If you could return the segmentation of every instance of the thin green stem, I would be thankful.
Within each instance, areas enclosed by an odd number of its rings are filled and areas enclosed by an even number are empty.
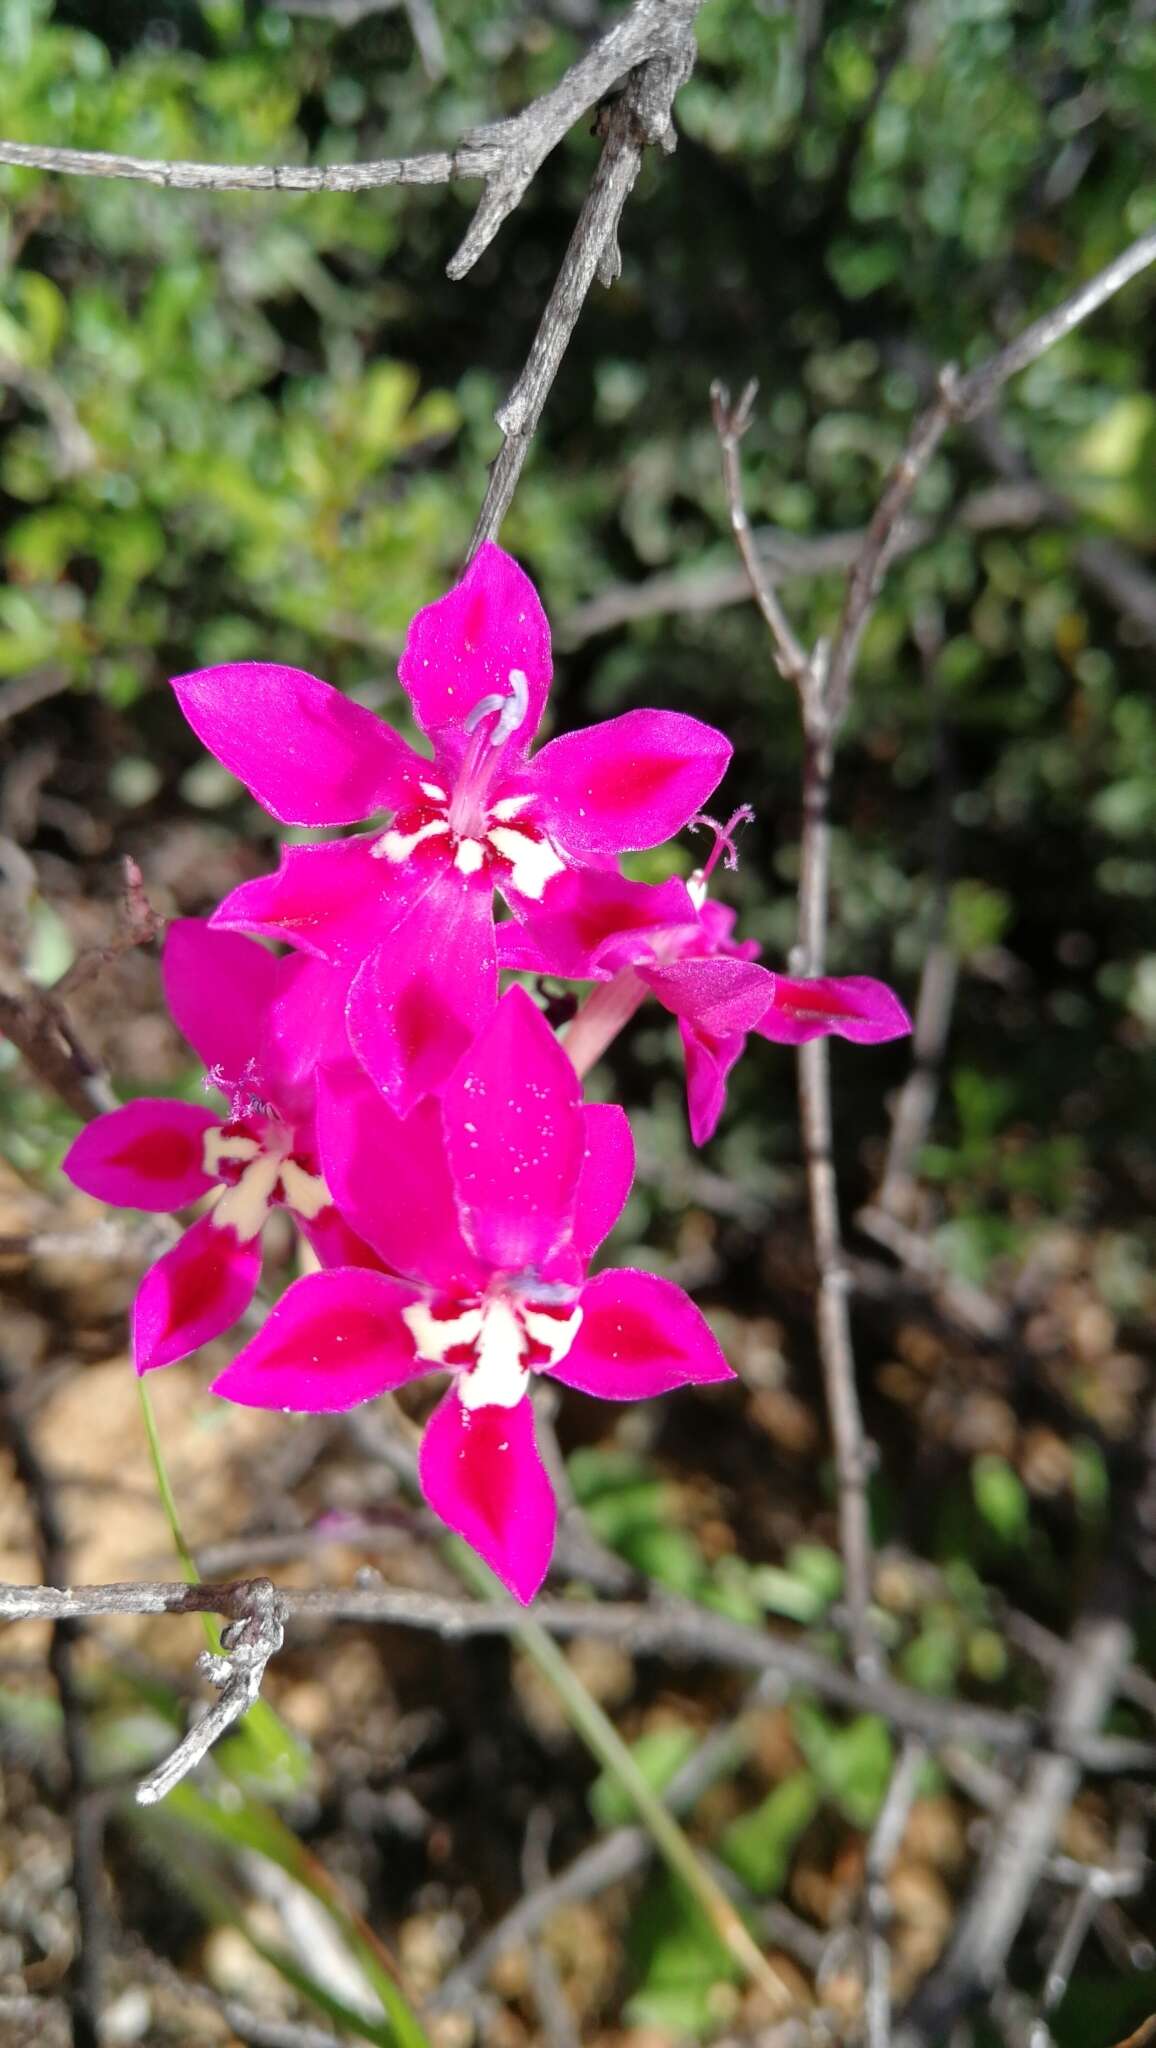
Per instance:
[[[518,1642],[556,1692],[574,1728],[600,1765],[612,1774],[633,1805],[668,1867],[692,1896],[731,1955],[751,1981],[760,1987],[778,2014],[796,2008],[796,1995],[763,1955],[736,1908],[699,1857],[682,1827],[645,1777],[631,1751],[551,1637],[528,1613],[519,1617],[515,1632]],[[448,1547],[455,1567],[468,1584],[492,1600],[505,1601],[509,1598],[485,1566],[456,1539]]]
[[[201,1584],[201,1576],[184,1534],[161,1443],[155,1412],[145,1378],[139,1375],[137,1382],[141,1410],[158,1494],[184,1579],[188,1585]],[[205,1634],[211,1653],[220,1654],[220,1625],[208,1615],[202,1617]]]

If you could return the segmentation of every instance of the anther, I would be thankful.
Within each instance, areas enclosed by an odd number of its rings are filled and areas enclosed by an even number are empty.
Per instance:
[[[742,825],[753,821],[755,814],[751,805],[743,804],[735,810],[725,824],[721,824],[706,813],[700,814],[690,821],[688,829],[695,831],[705,826],[715,834],[715,843],[711,853],[703,868],[697,871],[697,878],[706,883],[722,855],[727,871],[736,871],[738,866],[738,851],[735,841],[736,830]]]

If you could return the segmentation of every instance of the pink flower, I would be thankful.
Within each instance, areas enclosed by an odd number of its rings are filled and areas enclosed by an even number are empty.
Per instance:
[[[704,1143],[714,1134],[725,1106],[726,1082],[752,1031],[773,1041],[798,1045],[819,1035],[836,1035],[861,1043],[876,1043],[909,1033],[911,1021],[895,994],[882,982],[864,976],[789,978],[756,965],[757,942],[734,940],[735,912],[707,896],[709,876],[723,851],[734,866],[734,825],[751,814],[744,808],[718,834],[710,860],[686,885],[676,878],[657,886],[633,883],[618,875],[585,876],[579,889],[573,877],[560,877],[521,924],[499,933],[504,967],[604,982],[631,976],[678,1019],[686,1063],[689,1122],[694,1143]]]
[[[309,960],[283,960],[237,934],[213,931],[198,919],[170,924],[162,957],[165,992],[171,1014],[208,1068],[207,1080],[228,1099],[228,1113],[178,1100],[140,1099],[96,1119],[78,1134],[63,1162],[64,1172],[84,1191],[108,1203],[153,1212],[176,1211],[210,1194],[216,1201],[144,1275],[132,1309],[133,1354],[140,1373],[176,1362],[226,1330],[246,1311],[261,1274],[261,1232],[270,1208],[284,1205],[326,1262],[377,1261],[338,1215],[318,1164],[310,1103],[310,1066],[323,1047],[329,969]]]
[[[178,678],[175,687],[186,717],[205,744],[275,818],[288,824],[340,826],[391,810],[390,828],[335,843],[286,847],[276,875],[241,885],[220,905],[213,922],[274,937],[345,968],[352,978],[347,1022],[353,1050],[401,1116],[448,1077],[498,998],[492,898],[498,889],[517,915],[540,900],[550,880],[568,871],[605,868],[620,851],[656,846],[685,824],[722,776],[732,749],[720,733],[681,713],[638,710],[557,739],[529,758],[552,675],[548,624],[530,580],[498,546],[486,544],[456,588],[413,620],[399,669],[419,726],[433,744],[432,760],[417,753],[386,725],[326,684],[297,670],[247,662]]]
[[[590,1258],[621,1212],[633,1176],[633,1148],[624,1112],[611,1105],[583,1105],[577,1076],[549,1027],[524,991],[514,987],[502,999],[438,1101],[426,1100],[403,1124],[352,1064],[324,1071],[319,1081],[319,1127],[325,1170],[343,1212],[398,1278],[356,1269],[317,1272],[291,1286],[262,1329],[215,1384],[214,1392],[243,1405],[314,1412],[341,1411],[434,1370],[449,1370],[452,1384],[427,1424],[420,1452],[421,1485],[431,1507],[479,1552],[521,1602],[532,1600],[550,1563],[556,1515],[552,1491],[536,1447],[529,1384],[536,1371],[603,1398],[625,1401],[733,1376],[704,1319],[681,1289],[651,1273],[614,1268],[586,1277]]]

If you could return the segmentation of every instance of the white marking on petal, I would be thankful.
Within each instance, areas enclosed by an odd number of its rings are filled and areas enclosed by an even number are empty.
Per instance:
[[[477,1362],[458,1382],[457,1391],[464,1407],[471,1411],[488,1406],[515,1408],[525,1395],[529,1382],[529,1370],[523,1366],[524,1337],[518,1318],[510,1304],[501,1296],[485,1303],[477,1348]]]
[[[254,1160],[262,1149],[257,1139],[250,1136],[239,1134],[227,1134],[218,1126],[205,1132],[203,1142],[203,1166],[205,1173],[213,1177],[218,1177],[223,1162],[241,1162]]]
[[[265,1221],[273,1194],[282,1171],[283,1158],[281,1154],[262,1152],[242,1173],[236,1184],[224,1190],[211,1212],[213,1226],[219,1228],[232,1227],[240,1242],[247,1242],[259,1235]]]
[[[442,1364],[449,1351],[462,1345],[472,1345],[479,1336],[484,1315],[481,1307],[468,1308],[454,1318],[437,1318],[426,1303],[418,1301],[403,1309],[402,1318],[412,1335],[418,1355],[434,1364]]]
[[[533,800],[533,792],[526,792],[500,799],[490,809],[490,817],[499,823],[507,823],[518,817]]]
[[[568,1354],[574,1342],[583,1318],[581,1305],[576,1305],[565,1319],[544,1313],[527,1305],[522,1310],[522,1321],[529,1337],[548,1351],[550,1365],[555,1366]]]
[[[533,839],[509,826],[498,826],[487,834],[492,847],[511,865],[510,887],[523,896],[536,901],[540,900],[549,881],[565,871],[565,862],[548,839]]]
[[[395,863],[401,863],[409,859],[417,845],[435,836],[444,835],[449,832],[448,820],[436,819],[425,824],[411,834],[401,833],[391,828],[384,833],[372,849],[372,857],[388,859]]]
[[[693,905],[696,910],[701,910],[707,898],[708,886],[704,871],[700,870],[692,874],[687,883],[687,892]]]
[[[288,1158],[282,1165],[281,1178],[285,1199],[294,1212],[306,1221],[314,1221],[320,1211],[331,1204],[332,1198],[325,1181],[321,1175],[309,1172]]]
[[[465,876],[476,874],[482,867],[485,860],[485,849],[481,842],[471,838],[464,838],[459,841],[454,857],[454,866]]]
[[[443,802],[447,801],[447,792],[439,785],[432,782],[421,782],[419,786],[423,794],[434,801]]]

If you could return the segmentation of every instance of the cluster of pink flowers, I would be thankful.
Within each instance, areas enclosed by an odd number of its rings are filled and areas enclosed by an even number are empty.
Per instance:
[[[272,1207],[289,1209],[319,1268],[291,1285],[212,1390],[241,1405],[305,1412],[341,1411],[434,1370],[450,1377],[421,1442],[420,1480],[428,1502],[527,1603],[541,1584],[552,1553],[556,1504],[535,1443],[530,1381],[537,1372],[608,1400],[632,1400],[732,1376],[704,1317],[680,1288],[645,1270],[587,1268],[626,1203],[635,1166],[629,1123],[620,1107],[584,1103],[577,1065],[523,984],[499,992],[502,971],[595,983],[619,1023],[650,994],[680,1020],[693,1138],[707,1140],[722,1114],[727,1076],[751,1032],[792,1045],[824,1032],[873,1043],[911,1028],[894,994],[871,978],[788,980],[756,964],[757,945],[733,939],[734,913],[707,896],[711,870],[732,842],[720,827],[711,859],[689,880],[643,885],[623,876],[620,855],[658,846],[699,817],[732,751],[722,734],[682,713],[636,710],[530,750],[551,682],[550,631],[533,585],[502,549],[485,545],[458,586],[412,621],[399,671],[429,756],[323,682],[295,669],[245,662],[185,676],[174,685],[186,718],[207,747],[281,824],[318,828],[389,817],[352,836],[285,847],[277,873],[237,887],[209,918],[171,924],[162,957],[167,1003],[224,1106],[136,1100],[87,1126],[64,1161],[73,1182],[104,1201],[164,1213],[209,1198],[197,1220],[143,1278],[131,1316],[137,1371],[169,1365],[230,1328],[248,1308],[260,1279],[262,1226]]]

